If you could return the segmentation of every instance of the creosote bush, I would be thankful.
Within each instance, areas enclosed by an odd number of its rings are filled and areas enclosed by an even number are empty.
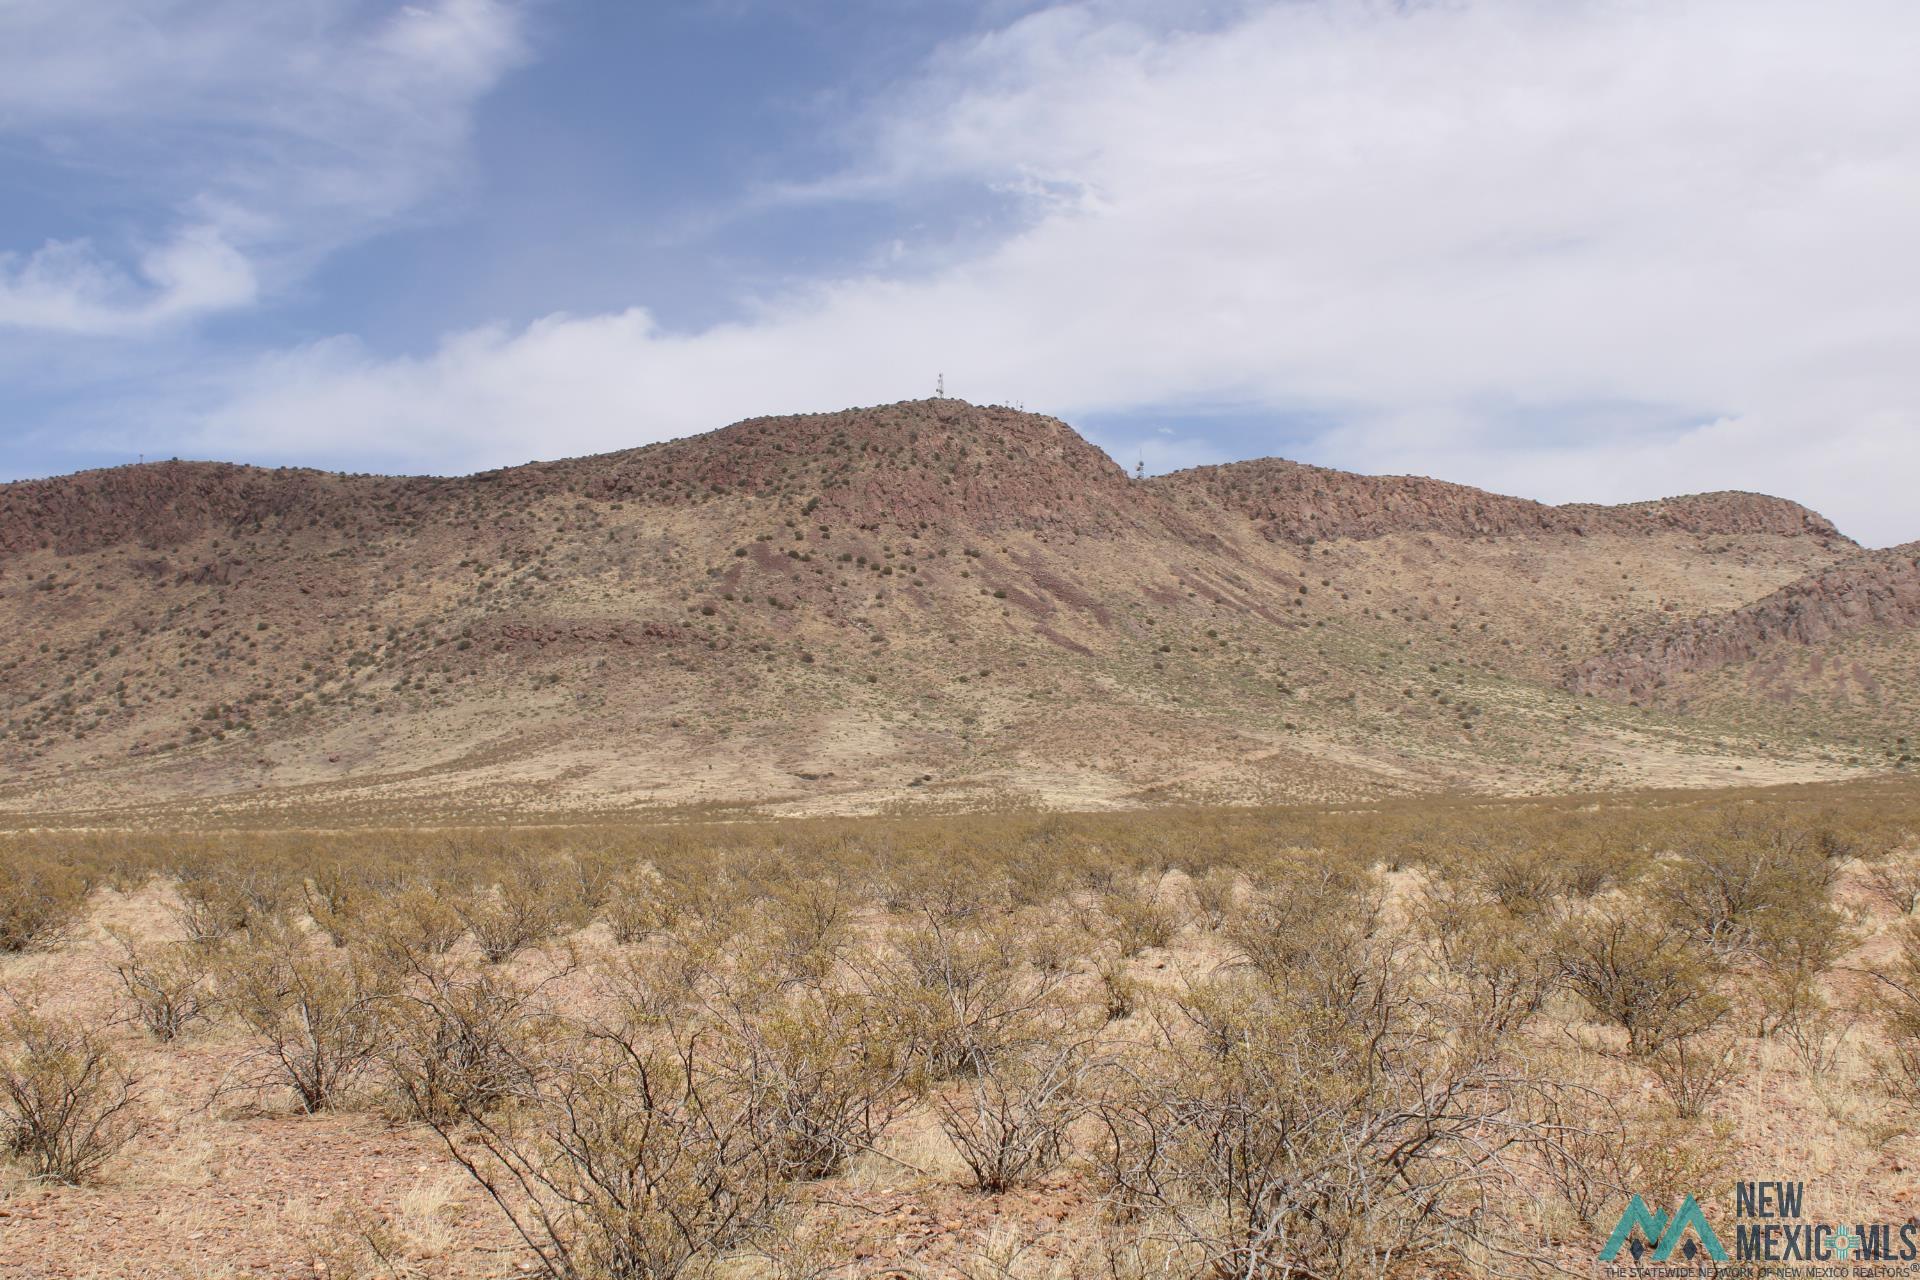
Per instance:
[[[496,883],[477,886],[472,892],[455,900],[452,907],[489,963],[503,963],[521,951],[556,936],[566,921],[567,905],[559,882],[548,878],[530,859],[514,858]]]
[[[87,878],[77,870],[50,859],[27,855],[15,857],[0,855],[0,953],[46,949],[58,943],[81,918],[89,889]]]
[[[1897,935],[1899,950],[1896,961],[1885,970],[1875,973],[1877,993],[1881,998],[1882,1018],[1889,1044],[1877,1065],[1882,1079],[1898,1099],[1920,1111],[1920,921],[1909,920],[1902,925]]]
[[[912,1062],[912,1047],[869,996],[812,989],[755,1008],[719,1000],[707,1010],[719,1035],[715,1073],[745,1100],[747,1130],[769,1153],[782,1179],[801,1182],[837,1174],[853,1156],[872,1150],[898,1110]]]
[[[55,1019],[16,1009],[0,1027],[0,1149],[34,1178],[76,1185],[93,1179],[134,1135],[131,1111],[135,1078],[123,1061],[98,1033],[73,1020]]]
[[[119,937],[121,953],[113,965],[132,1018],[158,1041],[171,1041],[210,1016],[214,1002],[209,980],[212,961],[205,950],[192,944],[162,943],[141,946]]]
[[[285,924],[260,927],[251,938],[220,955],[215,968],[219,998],[260,1041],[247,1063],[256,1069],[241,1082],[257,1086],[276,1085],[288,1088],[302,1111],[313,1112],[336,1105],[371,1070],[384,1038],[382,1007],[395,980],[394,974],[353,953],[335,954],[330,946]]]
[[[1071,1036],[1065,1042],[1024,1045],[1005,1052],[976,1054],[964,1079],[931,1095],[939,1124],[971,1172],[975,1188],[996,1194],[1020,1186],[1055,1169],[1065,1158],[1069,1128],[1091,1109],[1095,1074],[1101,1069],[1091,1040]]]
[[[528,1064],[522,1078],[532,1081],[499,1120],[485,1112],[466,1112],[458,1125],[428,1117],[450,1154],[488,1193],[551,1277],[561,1280],[666,1280],[698,1272],[727,1251],[741,1249],[767,1229],[789,1192],[781,1159],[756,1130],[752,1091],[715,1067],[698,1036],[651,1037],[635,1029],[603,1028],[589,1033],[539,1070]]]
[[[936,1080],[969,1070],[984,1056],[1021,1049],[1044,1040],[1058,1021],[1058,993],[1069,975],[1028,964],[1015,931],[1001,922],[984,927],[952,926],[931,913],[923,923],[900,930],[887,951],[862,975],[865,988],[920,1047],[925,1076]]]
[[[288,866],[264,863],[238,856],[212,858],[185,866],[177,875],[179,904],[175,910],[177,922],[189,940],[210,946],[259,924],[270,924],[295,897],[294,877]]]
[[[1322,939],[1294,947],[1290,965],[1231,969],[1168,998],[1154,1057],[1102,1102],[1099,1112],[1105,1137],[1098,1160],[1118,1206],[1155,1238],[1173,1240],[1202,1261],[1192,1274],[1263,1276],[1375,1274],[1393,1259],[1459,1259],[1479,1246],[1511,1247],[1522,1195],[1510,1163],[1522,1147],[1552,1140],[1525,1105],[1537,1089],[1500,1034],[1466,1033],[1427,999],[1403,949],[1387,938],[1350,931],[1337,919],[1321,918]],[[1350,984],[1300,980],[1317,956],[1342,954],[1355,946],[1366,952],[1365,962],[1347,965]]]
[[[400,1115],[410,1119],[447,1124],[465,1115],[486,1113],[528,1089],[559,1027],[541,999],[546,984],[526,984],[490,965],[471,972],[442,962],[395,975],[380,1007],[379,1059],[390,1079]]]
[[[1101,1219],[1068,1226],[1094,1274],[1215,1280],[1517,1272],[1590,1257],[1631,1191],[1663,1204],[1719,1175],[1733,1082],[1762,1064],[1851,1077],[1854,1056],[1876,1067],[1896,1113],[1920,1112],[1920,930],[1891,871],[1909,864],[1920,805],[1889,785],[1701,797],[1658,795],[1555,801],[1383,801],[1356,808],[755,821],[612,822],[497,830],[0,836],[0,887],[22,866],[70,885],[146,886],[179,902],[184,943],[144,938],[107,954],[127,1021],[147,1029],[139,1061],[216,1014],[251,1040],[229,1080],[310,1111],[362,1102],[436,1134],[556,1280],[724,1274],[753,1260],[813,1280],[846,1254],[840,1214],[880,1177],[963,1181],[984,1195],[1097,1176]],[[100,1053],[103,1101],[125,1068],[68,1024],[42,1042]],[[974,1269],[1004,1279],[1024,1265],[1016,1238]],[[34,890],[28,909],[72,922],[53,891]],[[0,979],[66,959],[0,957]],[[962,1169],[920,1159],[920,1142],[952,1147]],[[125,1107],[104,1113],[103,1133],[124,1133]]]
[[[1634,914],[1598,909],[1566,924],[1554,938],[1554,952],[1562,979],[1600,1015],[1627,1031],[1629,1051],[1638,1056],[1653,1055],[1669,1043],[1711,1030],[1726,1015],[1730,1003],[1715,987],[1721,971],[1711,953],[1687,934],[1644,913]]]

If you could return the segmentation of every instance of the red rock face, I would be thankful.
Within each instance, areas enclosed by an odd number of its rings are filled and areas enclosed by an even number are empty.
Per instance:
[[[1870,627],[1909,627],[1920,625],[1920,542],[1857,556],[1831,569],[1813,574],[1745,607],[1721,615],[1695,619],[1648,634],[1628,638],[1609,652],[1584,661],[1568,675],[1566,685],[1575,692],[1625,699],[1646,699],[1684,675],[1753,659],[1777,645],[1815,646],[1847,633]]]
[[[1683,532],[1701,533],[1803,535],[1852,546],[1825,518],[1791,501],[1746,492],[1713,493],[1619,506],[1576,504],[1556,507],[1423,477],[1359,475],[1277,459],[1262,459],[1182,471],[1156,481],[1189,502],[1219,505],[1249,517],[1271,540],[1301,542],[1325,538],[1367,539],[1408,532],[1446,533],[1455,536]]]

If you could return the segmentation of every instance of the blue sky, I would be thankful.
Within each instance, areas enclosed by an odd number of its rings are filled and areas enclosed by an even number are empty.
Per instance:
[[[298,0],[10,0],[0,7],[0,479],[172,455],[438,473],[629,446],[766,414],[923,396],[941,371],[956,395],[1059,413],[1129,464],[1143,454],[1152,470],[1273,453],[1373,472],[1419,472],[1553,500],[1625,500],[1722,487],[1776,491],[1819,507],[1869,544],[1920,538],[1920,306],[1919,87],[1909,65],[1920,13],[1903,2],[1545,0],[1187,0],[664,0],[640,5],[578,0]]]

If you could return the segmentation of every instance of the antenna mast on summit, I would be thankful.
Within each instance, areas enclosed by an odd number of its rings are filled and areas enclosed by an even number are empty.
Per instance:
[[[941,399],[945,399],[944,380],[943,372],[937,375],[935,398]]]
[[[1136,481],[1140,480],[1144,478],[1144,455],[1142,451],[1136,463],[1135,476]]]

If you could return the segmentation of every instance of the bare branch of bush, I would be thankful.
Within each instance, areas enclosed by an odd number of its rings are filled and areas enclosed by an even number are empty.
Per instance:
[[[34,1178],[72,1184],[88,1182],[127,1144],[134,1132],[131,1115],[135,1077],[101,1037],[77,1021],[47,1018],[17,1009],[0,1032],[0,1147]]]

